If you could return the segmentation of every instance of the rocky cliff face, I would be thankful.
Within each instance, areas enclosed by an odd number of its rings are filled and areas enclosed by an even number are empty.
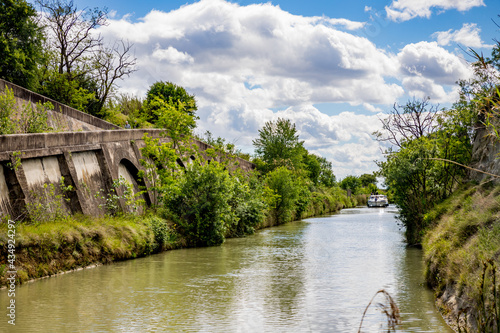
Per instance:
[[[476,136],[474,140],[471,167],[484,172],[481,172],[472,170],[468,173],[471,180],[481,183],[490,180],[500,183],[500,140],[491,133],[488,129],[483,126],[477,130]],[[498,178],[493,175],[498,175]]]

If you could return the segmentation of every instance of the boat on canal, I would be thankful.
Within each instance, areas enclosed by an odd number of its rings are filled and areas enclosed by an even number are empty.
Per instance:
[[[371,194],[367,202],[367,206],[370,207],[387,207],[389,204],[388,200],[386,195],[382,195],[374,194],[376,195]]]

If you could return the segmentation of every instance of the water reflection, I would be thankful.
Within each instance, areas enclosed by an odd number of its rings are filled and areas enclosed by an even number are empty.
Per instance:
[[[6,320],[0,322],[0,331],[25,332],[75,332],[119,331],[134,332],[161,331],[211,332],[229,331],[246,332],[356,332],[364,309],[374,294],[382,287],[393,295],[401,310],[403,319],[402,332],[448,332],[433,304],[432,293],[423,286],[421,251],[405,248],[402,234],[394,220],[394,208],[384,209],[351,208],[333,216],[312,219],[262,231],[251,237],[228,240],[222,247],[177,250],[144,258],[77,272],[35,282],[19,287],[16,294],[17,322],[15,329],[9,327]],[[370,311],[363,327],[369,332],[379,330],[379,317],[375,311]],[[0,290],[0,305],[8,304],[7,292]]]

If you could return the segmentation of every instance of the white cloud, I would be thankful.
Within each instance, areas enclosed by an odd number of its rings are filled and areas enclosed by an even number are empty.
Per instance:
[[[348,30],[357,30],[362,28],[367,24],[364,22],[358,22],[345,19],[328,19],[327,22],[333,25],[339,25],[343,26]]]
[[[411,0],[393,0],[391,4],[385,7],[388,18],[394,21],[406,21],[418,17],[423,17],[428,18],[431,16],[433,7],[440,10],[446,10],[455,9],[459,11],[467,11],[474,7],[480,6],[484,6],[483,0],[417,0],[419,1]]]
[[[127,39],[134,43],[139,70],[120,83],[122,91],[143,96],[155,81],[170,81],[182,86],[196,97],[200,119],[198,132],[209,130],[215,135],[225,137],[247,151],[252,149],[252,142],[265,122],[281,116],[294,120],[307,148],[332,160],[341,176],[375,171],[374,158],[381,159],[379,144],[371,139],[370,134],[381,125],[374,113],[369,116],[346,112],[331,117],[322,113],[311,105],[326,103],[344,103],[363,106],[368,111],[381,112],[375,105],[390,106],[407,93],[432,93],[440,100],[445,100],[449,94],[442,86],[452,84],[467,73],[466,65],[455,55],[445,50],[436,43],[420,43],[407,45],[396,55],[378,48],[370,40],[338,29],[359,29],[364,23],[324,17],[306,17],[293,15],[270,3],[242,6],[222,0],[202,0],[170,12],[152,11],[137,22],[130,21],[130,17],[111,19],[108,26],[101,27],[99,32],[108,40]],[[353,163],[352,171],[342,169],[340,159],[346,159]],[[426,86],[433,88],[429,91],[424,90]]]
[[[158,44],[157,47],[153,53],[152,52],[152,57],[161,61],[165,61],[171,64],[181,64],[186,63],[190,64],[194,62],[194,58],[185,52],[180,52],[176,49],[170,46],[166,49],[161,49]]]
[[[420,76],[405,77],[402,82],[405,89],[410,95],[420,99],[430,97],[432,103],[451,103],[457,100],[459,96],[458,93],[458,87],[451,92],[447,92],[441,85],[436,84],[433,80]]]
[[[486,47],[493,47],[493,45],[487,45],[482,42],[480,35],[481,29],[474,23],[465,23],[460,30],[452,30],[435,32],[432,36],[437,40],[438,44],[444,46],[449,45],[454,42],[461,44],[467,47],[479,48]]]
[[[439,46],[436,42],[421,42],[413,44],[408,44],[398,53],[398,57],[403,75],[410,76],[418,76],[433,80],[434,83],[444,85],[453,85],[457,80],[469,78],[471,74],[470,69],[465,60]]]

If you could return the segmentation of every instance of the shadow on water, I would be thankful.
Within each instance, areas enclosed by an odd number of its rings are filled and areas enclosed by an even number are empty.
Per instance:
[[[7,320],[0,320],[0,332],[73,332],[118,331],[137,332],[160,331],[212,332],[228,331],[245,332],[357,332],[363,312],[372,296],[382,288],[392,295],[401,312],[401,329],[405,332],[447,332],[447,328],[434,307],[432,293],[423,286],[423,267],[421,251],[414,249],[406,249],[402,233],[394,220],[395,208],[383,209],[353,208],[332,216],[309,219],[263,230],[250,237],[229,240],[219,247],[175,250],[152,256],[81,271],[31,283],[18,287],[16,292],[17,318],[15,330],[7,324]],[[375,309],[369,309],[363,323],[363,332],[379,331],[381,316]],[[3,289],[0,293],[0,306],[8,301],[7,293]]]

